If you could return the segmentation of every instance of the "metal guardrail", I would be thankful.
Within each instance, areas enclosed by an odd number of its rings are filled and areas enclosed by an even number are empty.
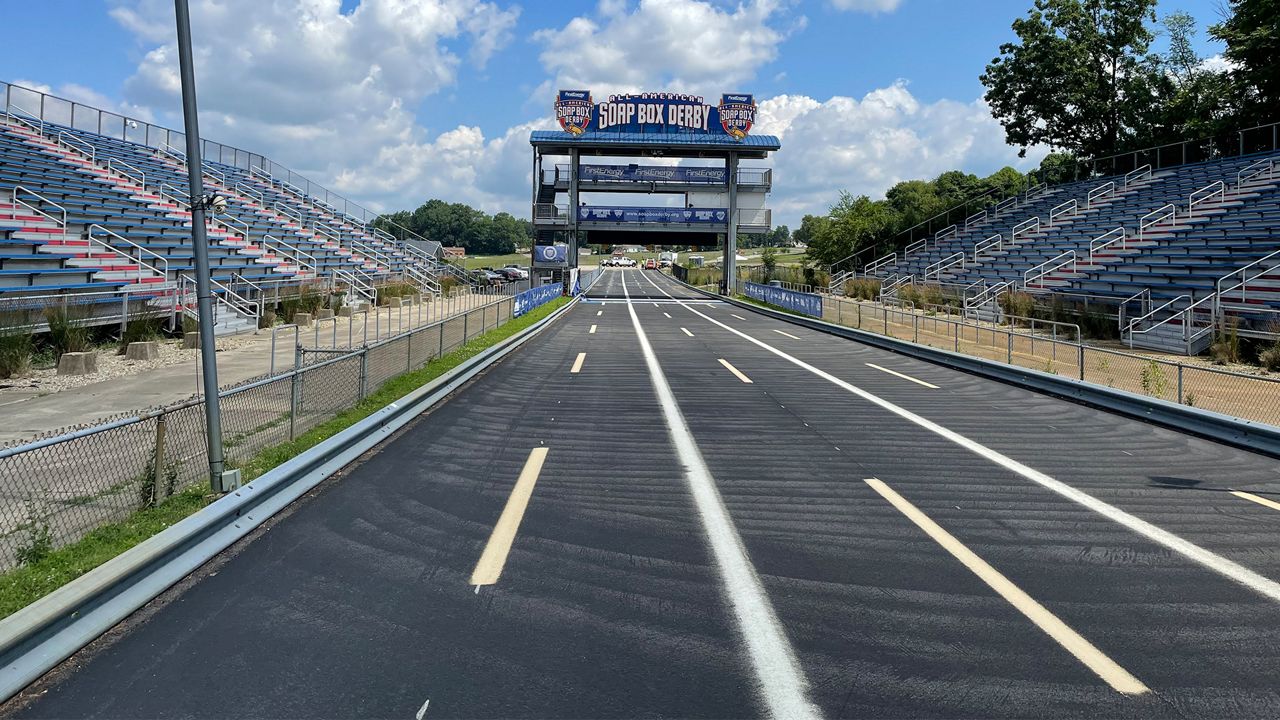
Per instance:
[[[1019,241],[1019,236],[1031,233],[1039,233],[1041,226],[1040,219],[1037,215],[1019,223],[1012,228],[1010,234],[1010,244],[1017,244]]]
[[[1167,204],[1159,208],[1146,214],[1140,218],[1138,236],[1140,241],[1144,239],[1146,231],[1150,228],[1162,223],[1167,219],[1171,225],[1176,225],[1177,215],[1176,206],[1172,204]]]
[[[1049,225],[1055,224],[1058,218],[1067,215],[1073,215],[1077,213],[1078,209],[1078,202],[1074,199],[1070,199],[1052,208],[1049,213]]]
[[[1127,236],[1127,232],[1125,228],[1121,226],[1096,237],[1090,241],[1089,258],[1089,265],[1095,264],[1095,256],[1102,251],[1111,248],[1118,243],[1120,251],[1126,249]]]
[[[1152,166],[1148,163],[1125,174],[1123,178],[1124,187],[1128,188],[1132,183],[1136,183],[1138,180],[1151,177],[1152,173]]]
[[[1222,180],[1217,180],[1191,193],[1189,197],[1187,212],[1187,217],[1190,218],[1194,216],[1195,207],[1200,204],[1206,202],[1215,197],[1220,199],[1225,199],[1226,186]]]
[[[1069,267],[1072,273],[1076,271],[1077,256],[1075,250],[1068,250],[1025,271],[1023,275],[1023,287],[1029,286],[1034,283],[1041,283],[1045,277]]]
[[[1000,251],[1003,247],[1004,239],[1002,234],[996,234],[976,243],[973,250],[973,261],[976,263],[980,262],[979,257],[991,250]]]
[[[1089,192],[1087,196],[1086,208],[1092,209],[1094,202],[1103,198],[1113,195],[1116,187],[1114,181],[1109,181],[1096,187]]]

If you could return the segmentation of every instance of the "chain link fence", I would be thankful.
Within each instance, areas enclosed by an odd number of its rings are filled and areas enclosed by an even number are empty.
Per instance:
[[[1248,420],[1280,426],[1280,378],[1243,374],[1226,370],[1145,357],[1131,353],[1088,346],[1079,341],[1079,330],[1065,332],[1061,323],[1052,323],[1031,329],[975,322],[939,311],[931,314],[828,296],[824,298],[823,319],[837,324],[985,359],[1077,379]]]
[[[207,481],[207,456],[203,399],[196,398],[142,413],[120,417],[93,427],[72,427],[43,439],[0,450],[0,570],[15,566],[55,547],[73,542],[93,529],[124,518],[140,508],[151,506],[186,487]],[[464,312],[357,348],[339,349],[296,346],[294,368],[280,374],[253,380],[219,392],[227,467],[244,465],[264,449],[293,439],[355,405],[392,378],[418,368],[513,319],[514,297],[505,295]]]

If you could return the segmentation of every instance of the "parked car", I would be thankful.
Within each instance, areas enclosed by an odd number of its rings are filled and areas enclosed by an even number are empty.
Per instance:
[[[654,259],[650,258],[645,263],[644,268],[648,270],[652,270],[657,269],[657,264]]]
[[[506,280],[504,276],[499,274],[488,268],[483,268],[473,271],[473,275],[476,279],[477,284],[495,286],[505,284]]]
[[[509,264],[500,269],[507,274],[515,280],[526,280],[530,277],[528,271],[522,267],[513,264]]]

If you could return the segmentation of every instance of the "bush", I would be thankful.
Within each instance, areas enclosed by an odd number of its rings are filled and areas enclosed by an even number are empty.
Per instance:
[[[16,318],[0,317],[0,379],[5,379],[25,374],[29,369],[32,363],[34,351],[34,339],[32,333],[17,326]]]
[[[872,278],[855,278],[846,280],[844,287],[844,294],[848,297],[863,300],[877,300],[880,294],[881,286],[880,280]]]
[[[90,347],[91,330],[81,324],[81,313],[69,309],[63,306],[53,306],[46,309],[46,319],[49,329],[50,341],[57,355],[73,352],[86,352]]]
[[[129,344],[135,342],[145,342],[160,339],[164,320],[160,318],[135,318],[128,322],[119,342],[117,355],[124,355]]]
[[[922,285],[919,289],[919,295],[921,302],[927,305],[932,305],[939,306],[943,304],[944,296],[941,286],[935,284],[933,285]]]
[[[1280,341],[1279,341],[1259,353],[1259,364],[1267,370],[1275,372],[1280,371]]]
[[[1227,324],[1226,328],[1219,330],[1209,350],[1210,356],[1216,364],[1236,363],[1240,361],[1240,339],[1238,333],[1238,323],[1233,319]]]
[[[1035,298],[1028,293],[1019,291],[1010,291],[1000,295],[999,304],[1006,315],[1024,318],[1030,317],[1035,308]]]
[[[276,321],[276,313],[272,310],[264,310],[260,315],[258,325],[259,329],[269,328],[275,325]]]

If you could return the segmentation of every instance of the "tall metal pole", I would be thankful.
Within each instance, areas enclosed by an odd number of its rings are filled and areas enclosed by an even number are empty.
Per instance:
[[[211,489],[215,492],[223,491],[224,454],[222,445],[214,328],[213,298],[205,220],[205,199],[202,178],[201,144],[198,123],[188,0],[175,0],[176,18],[191,206],[192,236],[195,269],[204,399],[207,433],[207,446]]]

